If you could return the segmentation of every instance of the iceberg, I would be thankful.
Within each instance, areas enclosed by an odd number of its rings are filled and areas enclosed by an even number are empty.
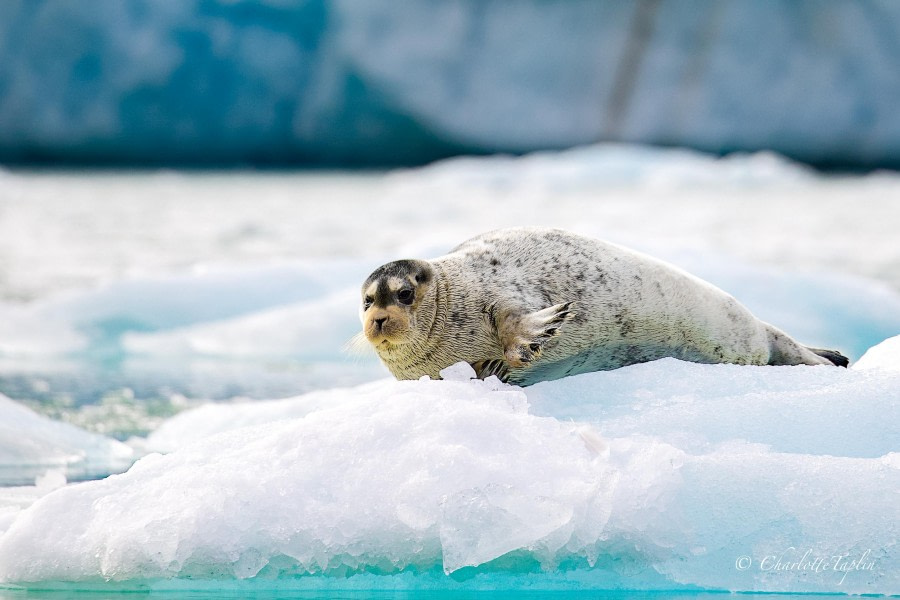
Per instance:
[[[19,514],[0,538],[0,582],[31,587],[143,589],[260,588],[415,589],[662,589],[891,594],[900,590],[898,528],[900,372],[878,366],[896,361],[896,339],[887,342],[869,369],[700,365],[670,359],[519,388],[495,380],[474,380],[467,364],[442,371],[443,380],[383,381],[267,403],[210,406],[177,416],[155,441],[173,452],[146,455],[124,474],[56,489]]]

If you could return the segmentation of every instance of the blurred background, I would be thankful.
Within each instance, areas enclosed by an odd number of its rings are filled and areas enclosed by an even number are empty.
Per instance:
[[[900,51],[900,11],[892,1],[740,0],[641,0],[626,2],[585,0],[471,1],[214,0],[8,0],[0,6],[0,161],[30,164],[209,166],[259,165],[376,167],[421,164],[462,153],[530,152],[607,141],[690,147],[713,153],[768,150],[817,166],[854,169],[900,166],[900,73],[895,64]]]
[[[289,396],[313,389],[353,384],[388,375],[372,356],[348,355],[343,345],[357,330],[358,283],[380,263],[402,257],[434,257],[482,230],[514,225],[558,226],[629,245],[669,260],[725,288],[758,314],[811,345],[840,349],[856,360],[871,345],[900,332],[900,179],[892,169],[900,167],[900,4],[885,1],[737,0],[330,1],[244,0],[4,0],[0,10],[0,393],[43,415],[117,438],[145,435],[174,413],[204,401]]]

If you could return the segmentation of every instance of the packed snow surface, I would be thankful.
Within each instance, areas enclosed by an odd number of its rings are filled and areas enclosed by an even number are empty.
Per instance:
[[[871,348],[853,365],[854,369],[861,370],[885,370],[900,371],[900,335],[889,339]]]
[[[444,381],[384,381],[257,406],[256,417],[233,406],[218,406],[193,412],[193,418],[211,423],[217,411],[237,418],[234,424],[224,419],[191,442],[161,428],[159,435],[174,453],[146,455],[125,474],[55,490],[21,513],[0,539],[0,582],[79,582],[85,585],[110,580],[124,586],[190,580],[263,580],[323,575],[328,581],[354,574],[402,577],[424,572],[423,581],[460,585],[492,587],[505,577],[519,577],[552,587],[649,588],[694,586],[745,591],[892,593],[900,589],[898,530],[900,374],[890,368],[760,367],[691,364],[668,359],[609,372],[589,374],[521,389],[491,379],[479,382],[466,364],[443,371]],[[774,567],[776,562],[799,563],[808,549],[808,559],[821,558],[819,570]],[[892,364],[899,358],[891,340],[878,364]]]

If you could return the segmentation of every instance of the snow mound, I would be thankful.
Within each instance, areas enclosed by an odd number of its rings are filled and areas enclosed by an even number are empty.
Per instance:
[[[198,582],[341,581],[347,576],[395,578],[404,585],[496,586],[509,576],[538,588],[576,582],[580,589],[651,589],[692,587],[746,591],[892,593],[900,588],[897,498],[886,491],[900,489],[897,440],[899,374],[891,371],[860,371],[823,367],[748,367],[694,364],[665,360],[608,373],[595,373],[520,389],[495,380],[469,380],[472,371],[463,365],[447,370],[444,381],[387,381],[274,403],[216,407],[177,417],[184,433],[200,418],[212,430],[258,422],[186,443],[172,426],[167,444],[181,447],[169,455],[149,454],[124,474],[56,490],[19,515],[0,539],[0,581],[23,584],[66,582],[87,586],[112,581],[123,587],[194,585]],[[844,557],[819,570],[772,568],[773,557],[797,563],[808,549],[809,557]],[[851,407],[875,418],[848,418]],[[840,427],[848,432],[825,441]]]
[[[565,380],[558,386],[546,381],[526,389],[533,414],[594,423],[608,436],[651,435],[691,452],[704,452],[735,440],[762,444],[778,452],[875,458],[897,450],[900,437],[900,422],[891,415],[900,416],[900,376],[896,373],[873,373],[830,367],[749,367],[734,365],[705,365],[665,359],[613,371],[593,373]]]
[[[124,444],[100,435],[90,433],[71,425],[46,418],[0,394],[0,486],[33,484],[37,478],[49,471],[58,471],[70,480],[99,477],[123,471],[129,467],[134,458],[132,449]]]
[[[147,438],[146,447],[155,452],[170,452],[191,442],[225,431],[284,420],[300,418],[316,411],[340,405],[351,400],[355,393],[365,393],[369,390],[377,390],[384,386],[390,386],[394,380],[386,380],[358,387],[353,391],[339,388],[311,392],[295,398],[259,401],[240,401],[228,403],[210,403],[182,412],[166,421]]]
[[[896,336],[888,339],[881,343],[869,349],[852,367],[857,370],[882,369],[896,371],[900,371],[900,336]]]

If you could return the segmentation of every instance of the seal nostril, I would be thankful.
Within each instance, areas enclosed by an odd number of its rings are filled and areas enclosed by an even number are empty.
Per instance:
[[[379,329],[383,327],[384,322],[388,321],[388,317],[382,317],[384,318],[374,319],[375,323],[378,325]]]

